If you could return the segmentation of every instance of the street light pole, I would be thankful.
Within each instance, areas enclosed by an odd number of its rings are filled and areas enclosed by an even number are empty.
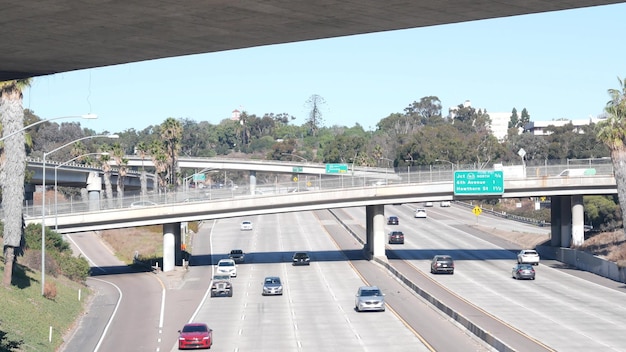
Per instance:
[[[97,119],[97,115],[93,114],[84,114],[86,115],[66,116],[59,117],[48,119],[44,119],[24,127],[21,129],[13,132],[1,138],[0,137],[0,141],[2,141],[16,134],[24,131],[32,127],[42,123],[60,119],[74,118],[93,119]]]
[[[388,176],[387,178],[388,169],[390,165],[391,162],[393,162],[393,160],[383,157],[380,157],[381,160],[385,160],[388,161],[387,167],[385,169],[385,185],[389,184],[388,183]]]
[[[103,153],[89,153],[80,155],[69,160],[63,163],[56,166],[55,167],[55,177],[54,175],[55,183],[54,187],[55,193],[55,231],[59,230],[58,229],[58,201],[57,180],[57,172],[58,168],[68,164],[71,162],[76,160],[82,157],[90,155],[109,155],[109,153],[105,152],[101,152]]]
[[[42,297],[45,293],[45,226],[45,206],[46,184],[46,159],[48,155],[53,153],[76,142],[84,140],[89,139],[100,137],[104,137],[114,139],[120,137],[114,134],[112,135],[100,135],[88,136],[77,139],[71,142],[65,144],[49,152],[43,152],[42,175],[42,208],[41,231],[42,251],[41,258],[41,277],[42,275],[41,284],[42,285],[41,289]]]

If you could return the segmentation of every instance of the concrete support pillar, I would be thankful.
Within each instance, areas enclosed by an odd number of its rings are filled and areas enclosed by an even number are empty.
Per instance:
[[[366,253],[371,257],[386,258],[385,247],[385,237],[384,226],[385,222],[384,209],[384,205],[371,205],[366,207],[366,236],[367,238],[365,248]]]
[[[579,246],[583,244],[584,240],[584,212],[583,195],[575,195],[571,197],[571,203],[572,225],[572,245]]]
[[[572,223],[572,215],[571,208],[572,210],[571,201],[571,197],[567,196],[563,196],[561,203],[561,210],[560,214],[561,230],[560,232],[561,236],[561,242],[560,246],[564,248],[569,248],[571,245]]]
[[[181,242],[181,228],[180,223],[167,223],[163,225],[163,271],[166,272],[174,270],[175,265],[182,265]]]
[[[251,195],[255,195],[256,187],[256,171],[252,170],[250,170],[249,179],[249,187],[250,193]]]
[[[88,193],[88,197],[89,211],[96,211],[100,210],[100,196],[102,189],[102,180],[98,172],[90,172],[87,179],[87,184],[86,188]]]
[[[563,196],[552,196],[551,199],[551,246],[555,247],[559,247],[561,244],[561,210],[562,204],[561,204]]]

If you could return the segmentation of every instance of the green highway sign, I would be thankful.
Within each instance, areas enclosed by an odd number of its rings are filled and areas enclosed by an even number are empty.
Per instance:
[[[193,180],[194,182],[205,181],[206,177],[205,174],[194,174],[193,176]]]
[[[292,170],[293,173],[303,172],[303,167],[293,167]]]
[[[454,195],[479,195],[502,194],[504,193],[504,182],[503,171],[487,171],[482,170],[478,171],[455,171],[454,176]]]
[[[329,174],[338,174],[336,173],[344,174],[348,172],[348,165],[346,164],[327,164],[325,165],[326,169],[326,173]]]

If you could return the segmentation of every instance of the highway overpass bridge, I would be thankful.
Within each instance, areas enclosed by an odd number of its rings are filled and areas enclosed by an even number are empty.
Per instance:
[[[530,177],[504,180],[503,194],[491,195],[455,195],[454,181],[449,170],[448,181],[419,181],[406,174],[399,174],[400,181],[389,185],[375,186],[359,183],[360,178],[336,178],[323,180],[316,189],[292,193],[293,185],[273,185],[275,192],[259,194],[236,193],[228,190],[215,193],[204,199],[188,199],[186,193],[180,194],[174,193],[166,195],[151,207],[108,209],[99,211],[46,214],[46,225],[51,222],[50,218],[54,217],[53,223],[60,233],[67,233],[152,225],[163,225],[164,241],[164,270],[171,270],[180,260],[181,223],[185,222],[276,213],[363,206],[367,209],[367,230],[368,238],[366,251],[376,257],[385,256],[384,205],[432,201],[500,198],[550,197],[552,202],[552,216],[551,221],[552,245],[568,247],[572,244],[581,244],[584,238],[584,220],[583,195],[606,195],[618,193],[613,175],[586,175],[573,177],[555,176]],[[41,210],[34,209],[26,223],[41,223]]]
[[[0,53],[0,81],[45,75],[62,72],[192,54],[207,53],[258,46],[455,23],[619,3],[624,2],[617,0],[576,0],[528,1],[516,2],[491,0],[475,1],[471,0],[439,1],[420,0],[354,1],[257,0],[194,2],[164,2],[143,0],[98,2],[62,0],[49,2],[30,0],[8,0],[3,2],[1,40],[4,49]]]

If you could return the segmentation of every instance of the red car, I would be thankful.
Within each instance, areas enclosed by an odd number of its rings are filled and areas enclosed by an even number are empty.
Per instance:
[[[206,324],[202,323],[189,323],[184,325],[183,329],[178,331],[179,333],[178,345],[179,350],[184,349],[195,349],[204,348],[208,349],[211,348],[213,340],[212,335],[212,330]]]

